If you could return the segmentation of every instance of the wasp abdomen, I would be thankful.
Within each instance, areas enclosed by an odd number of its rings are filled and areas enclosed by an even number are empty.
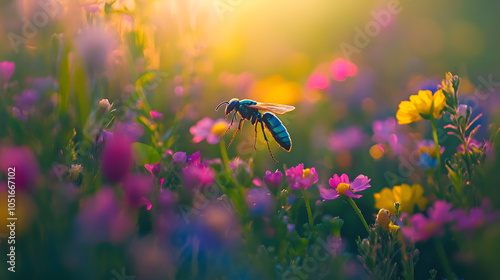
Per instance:
[[[269,112],[265,112],[262,117],[262,120],[267,128],[271,133],[276,142],[285,150],[290,151],[292,145],[290,136],[287,130],[278,117],[273,114]]]

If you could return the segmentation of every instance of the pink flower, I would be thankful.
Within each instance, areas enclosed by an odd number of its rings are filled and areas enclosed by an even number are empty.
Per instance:
[[[306,87],[307,89],[318,90],[322,90],[326,89],[329,85],[329,81],[327,77],[325,75],[318,73],[312,73],[307,82]]]
[[[314,167],[309,169],[310,168],[304,169],[304,164],[300,163],[297,167],[293,167],[285,171],[286,176],[289,182],[290,187],[295,190],[304,189],[308,189],[310,186],[318,181],[318,175]]]
[[[190,134],[194,135],[193,142],[198,143],[205,139],[211,144],[215,144],[219,142],[220,137],[226,130],[229,124],[223,119],[219,119],[215,121],[207,117],[206,117],[201,120],[194,126],[190,128]]]
[[[150,111],[150,116],[154,119],[161,119],[163,116],[163,114],[156,111]]]
[[[105,146],[102,153],[102,157],[101,168],[105,177],[112,182],[116,183],[120,181],[127,176],[132,166],[133,161],[132,154],[131,146],[131,142],[128,137],[121,135],[114,134],[109,137],[109,139],[106,139]]]
[[[359,198],[363,196],[356,193],[364,190],[372,186],[368,183],[372,180],[367,177],[368,176],[360,175],[352,182],[350,182],[348,177],[346,174],[342,174],[340,177],[336,174],[331,178],[329,180],[329,184],[333,189],[325,188],[323,185],[319,186],[320,196],[326,200],[330,200],[337,199],[340,195],[344,195],[353,198]]]
[[[173,162],[174,164],[178,162],[185,163],[187,162],[187,154],[184,152],[175,152],[177,153],[173,154]]]
[[[187,165],[183,170],[183,175],[185,186],[190,190],[199,189],[208,186],[213,185],[215,177],[215,173],[212,168],[200,165]]]
[[[38,162],[32,151],[27,147],[6,147],[0,149],[0,164],[1,172],[5,173],[7,178],[12,176],[7,175],[12,171],[15,175],[13,181],[15,184],[16,190],[29,190],[36,186],[36,184],[40,175]]]
[[[160,162],[159,162],[155,164],[145,164],[144,166],[152,175],[156,176],[161,172],[162,166]]]
[[[347,77],[355,76],[357,73],[357,69],[356,65],[344,59],[340,58],[338,59],[337,59],[331,64],[330,71],[332,78],[338,81],[342,81],[346,80]]]
[[[410,223],[414,226],[410,227],[403,227],[403,233],[406,237],[410,238],[413,242],[424,241],[428,240],[430,237],[440,235],[443,233],[444,227],[445,224],[453,220],[453,216],[450,211],[452,207],[452,204],[441,200],[436,200],[432,208],[431,206],[428,210],[428,217],[426,217],[422,214],[418,213],[410,217]]]
[[[500,217],[500,211],[491,211],[491,204],[489,199],[484,199],[480,207],[475,207],[470,209],[468,214],[462,209],[457,209],[452,211],[452,215],[454,219],[457,223],[452,229],[456,231],[473,230],[484,226],[493,222]]]
[[[279,170],[277,170],[273,173],[270,171],[266,171],[265,175],[263,179],[267,186],[269,187],[271,186],[276,188],[280,186],[283,175]]]
[[[0,83],[2,83],[2,84],[8,81],[9,81],[15,70],[15,64],[14,62],[4,61],[2,62],[0,62]]]
[[[482,147],[483,143],[484,142],[480,142],[475,139],[471,139],[471,140],[468,146],[468,152],[471,152],[476,151]],[[488,153],[490,146],[489,141],[485,141],[484,144],[485,149]],[[464,146],[461,144],[460,144],[457,149],[458,152],[464,153]]]

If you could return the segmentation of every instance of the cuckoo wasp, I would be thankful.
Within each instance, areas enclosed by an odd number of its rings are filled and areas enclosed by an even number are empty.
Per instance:
[[[229,101],[225,101],[221,103],[216,107],[216,112],[223,104],[227,104],[225,112],[226,119],[231,112],[234,111],[229,127],[221,137],[223,137],[228,131],[237,118],[236,115],[239,114],[241,118],[239,122],[237,130],[234,134],[226,148],[230,146],[235,136],[241,129],[244,121],[247,120],[251,122],[251,124],[255,126],[255,139],[254,148],[256,148],[257,132],[259,122],[270,154],[274,162],[278,163],[272,154],[264,128],[266,127],[280,147],[289,152],[291,150],[292,144],[290,136],[287,130],[280,120],[275,114],[283,114],[291,111],[296,108],[293,106],[269,103],[262,103],[247,99],[241,100],[234,98]]]

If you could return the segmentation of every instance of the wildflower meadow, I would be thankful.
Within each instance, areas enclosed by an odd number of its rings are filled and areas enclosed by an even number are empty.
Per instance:
[[[500,254],[500,110],[500,38],[497,31],[499,3],[492,1],[427,1],[393,0],[354,1],[172,0],[5,0],[0,2],[0,253],[0,279],[88,279],[121,280],[173,279],[449,279],[497,279]]]

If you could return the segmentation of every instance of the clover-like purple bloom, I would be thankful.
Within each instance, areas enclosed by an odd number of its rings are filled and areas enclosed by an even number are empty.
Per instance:
[[[6,61],[2,61],[4,62],[0,62],[0,83],[2,83],[2,84],[8,81],[9,81],[15,70],[15,64],[14,62]]]
[[[318,181],[318,175],[314,167],[309,169],[310,168],[304,169],[304,164],[302,163],[297,166],[289,169],[285,171],[286,176],[288,180],[290,187],[295,190],[304,189],[308,189],[310,186]]]
[[[409,218],[412,227],[403,227],[403,234],[414,242],[421,241],[427,241],[430,237],[440,235],[444,232],[444,225],[453,220],[454,218],[450,211],[452,207],[452,204],[441,200],[436,200],[432,208],[431,206],[428,210],[428,217],[426,217],[422,214],[418,213]]]
[[[280,186],[283,175],[279,170],[277,170],[273,173],[270,171],[266,171],[265,175],[263,179],[266,184],[266,186],[271,187],[276,187],[276,188]]]
[[[5,147],[0,149],[0,164],[1,172],[5,172],[7,174],[12,171],[15,175],[13,180],[17,190],[28,190],[35,187],[40,175],[39,166],[38,162],[33,152],[27,147]]]
[[[102,153],[102,159],[101,166],[103,174],[106,178],[112,182],[119,182],[128,175],[133,163],[132,150],[131,142],[129,138],[123,135],[114,134],[106,140],[105,146]]]
[[[368,188],[372,186],[369,183],[371,179],[364,175],[360,175],[350,182],[347,174],[343,174],[339,177],[336,173],[330,180],[329,178],[329,185],[333,188],[327,188],[321,185],[319,187],[320,195],[323,199],[327,200],[331,200],[336,199],[343,195],[353,198],[359,198],[363,196],[359,194],[355,194]]]

